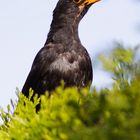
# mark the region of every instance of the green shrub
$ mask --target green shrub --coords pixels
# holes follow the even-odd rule
[[[115,81],[111,89],[103,89],[97,92],[95,87],[91,93],[88,88],[83,89],[79,92],[76,87],[71,88],[63,89],[63,86],[59,87],[53,92],[51,97],[49,99],[47,93],[41,97],[41,107],[40,111],[36,114],[35,108],[38,103],[40,99],[36,96],[34,98],[34,102],[30,101],[33,94],[33,90],[30,90],[30,97],[26,98],[22,93],[17,94],[19,99],[18,103],[11,103],[15,109],[14,114],[11,114],[10,107],[8,106],[8,112],[1,110],[1,117],[3,121],[3,125],[0,126],[0,140],[97,140],[140,140],[140,80],[140,76],[138,71],[133,74],[133,78],[129,79],[121,77],[115,75],[120,61],[123,62],[123,66],[119,70],[125,74],[125,65],[130,64],[135,61],[131,59],[133,56],[130,50],[122,49],[124,51],[128,51],[128,55],[131,57],[125,60],[116,58],[118,55],[114,57],[116,69],[114,65],[112,72],[114,76],[116,76]],[[132,71],[130,69],[129,74],[133,73],[133,68]],[[118,51],[118,48],[112,52]],[[110,61],[109,59],[105,62]],[[123,57],[125,55],[122,53]]]

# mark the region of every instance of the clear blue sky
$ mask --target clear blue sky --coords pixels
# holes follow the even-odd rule
[[[15,100],[16,96],[15,91],[17,86],[21,90],[23,85],[30,70],[31,65],[34,58],[36,54],[39,50],[43,46],[47,36],[49,29],[52,17],[52,12],[56,4],[57,0],[40,0],[42,1],[34,0],[26,0],[22,1],[16,0],[11,1],[9,0],[0,1],[0,66],[0,106],[5,107],[9,102],[11,98]],[[124,42],[124,44],[133,45],[140,43],[140,32],[138,32],[137,24],[140,22],[140,4],[131,0],[102,0],[102,1],[92,6],[88,13],[82,21],[79,28],[79,32],[81,40],[83,44],[87,49],[92,59],[95,55],[97,53],[103,49],[109,50],[113,40],[116,40]],[[94,85],[98,87],[103,87],[110,83],[110,79],[104,75],[104,73],[99,69],[94,69]]]

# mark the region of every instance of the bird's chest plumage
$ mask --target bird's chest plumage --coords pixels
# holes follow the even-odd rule
[[[83,55],[84,52],[85,54],[84,48],[82,51],[82,48],[79,48],[79,52],[77,49],[66,49],[59,47],[61,48],[54,49],[47,47],[49,48],[45,48],[39,53],[41,58],[39,58],[39,55],[36,59],[40,59],[39,64],[44,67],[42,67],[41,74],[36,74],[41,76],[39,81],[42,81],[41,84],[44,88],[48,87],[48,90],[54,89],[54,87],[58,86],[63,79],[66,85],[67,86],[72,86],[76,85],[80,87],[86,85],[86,81],[85,77],[91,72],[88,71],[90,64],[88,64],[88,60],[87,62],[89,56]],[[50,57],[52,59],[49,61]],[[40,69],[40,67],[37,68]],[[53,84],[53,88],[52,86]]]
[[[74,53],[70,52],[65,52],[62,54],[58,54],[56,59],[55,60],[55,61],[50,64],[50,70],[52,71],[57,70],[55,71],[59,71],[64,74],[65,74],[69,72],[69,73],[72,72],[76,72],[76,69],[77,71],[80,67],[79,66],[79,61],[81,56],[79,54],[78,57],[75,53],[74,51]]]

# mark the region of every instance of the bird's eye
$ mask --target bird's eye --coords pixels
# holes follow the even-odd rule
[[[73,0],[73,2],[77,4],[81,3],[82,0]]]

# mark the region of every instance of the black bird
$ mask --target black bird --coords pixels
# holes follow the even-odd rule
[[[40,97],[40,95],[44,94],[45,91],[50,91],[54,90],[57,86],[59,86],[62,80],[64,81],[66,87],[76,86],[80,89],[81,87],[85,87],[91,84],[92,80],[92,70],[91,61],[88,53],[81,43],[78,34],[78,26],[80,21],[87,12],[91,5],[100,0],[59,0],[53,13],[53,20],[51,24],[50,32],[48,33],[48,37],[44,46],[38,53],[35,58],[30,72],[24,85],[22,91],[23,94],[28,97],[30,87],[31,88],[35,91],[33,92],[37,93]]]

